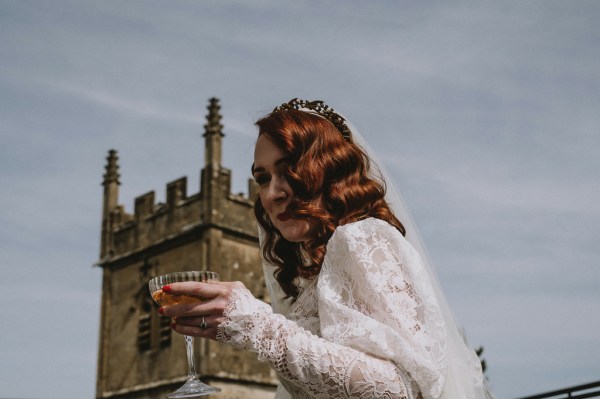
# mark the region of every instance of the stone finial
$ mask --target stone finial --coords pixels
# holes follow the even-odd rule
[[[205,127],[205,132],[203,136],[205,139],[205,165],[211,169],[213,173],[217,173],[217,171],[221,169],[222,149],[222,139],[224,135],[222,131],[223,127],[219,120],[221,120],[219,100],[213,96],[209,101],[207,120]]]
[[[107,159],[106,172],[103,176],[104,180],[103,181],[103,185],[107,185],[111,183],[116,183],[120,185],[118,169],[119,169],[117,151],[113,149],[111,149],[106,159]]]
[[[220,110],[219,99],[214,97],[209,100],[211,102],[207,107],[208,111],[207,120],[207,124],[204,125],[205,129],[204,137],[217,134],[222,137],[225,135],[222,132],[223,126],[220,122],[222,117],[220,114]]]
[[[105,167],[106,171],[104,175],[102,184],[104,188],[103,200],[102,233],[100,255],[101,259],[110,254],[113,249],[113,239],[112,232],[114,220],[113,213],[118,207],[119,177],[118,168],[119,170],[117,151],[111,148],[106,159],[107,163]]]

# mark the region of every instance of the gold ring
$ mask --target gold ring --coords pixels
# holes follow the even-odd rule
[[[200,328],[205,329],[209,328],[208,327],[208,324],[206,323],[205,318],[203,315],[202,318],[200,325]]]

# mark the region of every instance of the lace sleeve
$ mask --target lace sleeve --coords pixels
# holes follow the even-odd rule
[[[351,348],[325,340],[300,327],[295,323],[278,314],[274,314],[268,305],[254,298],[247,289],[235,289],[225,312],[225,320],[219,327],[217,338],[220,342],[229,343],[236,347],[257,352],[260,360],[269,361],[285,384],[294,386],[294,391],[303,393],[302,397],[319,398],[387,398],[410,399],[414,398],[412,381],[391,362],[383,360]]]
[[[447,367],[447,354],[444,324],[427,275],[423,270],[419,255],[394,227],[383,221],[372,218],[338,227],[328,244],[327,253],[318,281],[319,309],[322,336],[328,340],[395,363],[416,381],[424,398],[438,398],[443,390]]]

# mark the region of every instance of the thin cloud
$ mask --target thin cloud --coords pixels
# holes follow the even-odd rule
[[[14,285],[4,303],[21,303],[2,315],[10,327],[2,331],[0,384],[10,396],[93,396],[98,310],[100,270],[91,268],[98,251],[104,159],[109,148],[119,150],[121,171],[120,201],[130,212],[135,196],[154,189],[160,202],[166,183],[186,174],[190,193],[197,191],[203,154],[202,135],[208,97],[220,96],[225,130],[223,166],[233,169],[234,191],[245,190],[256,130],[252,122],[279,103],[293,97],[322,98],[348,116],[379,151],[418,222],[454,309],[474,343],[485,345],[491,380],[499,397],[517,397],[576,383],[598,372],[598,352],[573,349],[574,337],[598,348],[599,326],[576,309],[592,312],[599,304],[593,287],[599,282],[597,234],[599,219],[598,104],[600,59],[598,53],[600,8],[593,2],[516,1],[474,4],[358,2],[312,4],[309,0],[286,4],[270,0],[257,4],[237,1],[177,2],[177,7],[133,2],[87,4],[64,0],[57,3],[2,3],[0,13],[3,60],[0,70],[1,164],[2,193],[0,247],[12,276],[22,280],[35,275],[42,301],[19,300],[27,286]],[[26,349],[34,349],[40,365],[53,364],[54,375],[40,376],[57,388],[51,392],[26,385]],[[37,329],[36,322],[54,316],[72,300],[69,316],[59,327],[46,323],[44,348],[22,345],[23,329]],[[554,317],[547,303],[556,308],[561,321],[534,320],[537,316]],[[59,291],[54,300],[42,286],[47,280]],[[62,351],[66,336],[76,357]],[[582,325],[589,331],[570,333],[572,325]],[[583,367],[553,360],[578,361]]]
[[[35,84],[41,85],[53,90],[76,97],[77,99],[89,102],[96,106],[105,107],[123,114],[135,115],[149,119],[158,119],[170,122],[189,124],[197,126],[199,117],[195,112],[182,112],[170,109],[163,104],[159,104],[148,102],[147,100],[127,98],[105,90],[77,85],[71,82],[39,78],[35,80]],[[32,79],[28,76],[28,80]]]

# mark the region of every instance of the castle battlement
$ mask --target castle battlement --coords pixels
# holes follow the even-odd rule
[[[205,157],[199,176],[200,192],[188,194],[188,177],[181,177],[167,183],[164,203],[157,203],[154,190],[135,197],[132,211],[127,212],[119,200],[120,177],[117,150],[109,150],[103,184],[102,229],[99,266],[103,269],[101,320],[98,358],[97,399],[160,399],[181,385],[186,378],[185,346],[181,337],[170,329],[170,319],[160,316],[148,290],[148,281],[154,276],[188,270],[210,270],[218,273],[223,281],[242,281],[255,297],[269,302],[258,245],[258,230],[253,209],[254,200],[258,194],[258,185],[249,178],[247,195],[231,193],[231,171],[221,165],[223,130],[220,119],[218,99],[210,99],[204,135]],[[253,399],[273,397],[278,379],[268,364],[258,361],[255,354],[208,340],[196,340],[198,371],[204,381],[221,388],[223,397]]]
[[[221,165],[223,131],[220,119],[218,99],[212,98],[208,107],[207,123],[205,127],[205,164],[201,171],[199,193],[187,196],[187,177],[182,177],[166,184],[166,203],[155,203],[155,191],[151,191],[134,198],[133,213],[127,213],[123,205],[118,204],[119,172],[117,150],[109,150],[103,184],[104,188],[104,197],[102,237],[99,266],[110,263],[117,258],[134,254],[155,245],[163,244],[176,237],[181,240],[187,235],[200,234],[205,226],[217,226],[238,236],[257,241],[257,228],[253,213],[253,204],[257,194],[257,187],[253,179],[248,179],[248,195],[231,193],[231,171]]]

